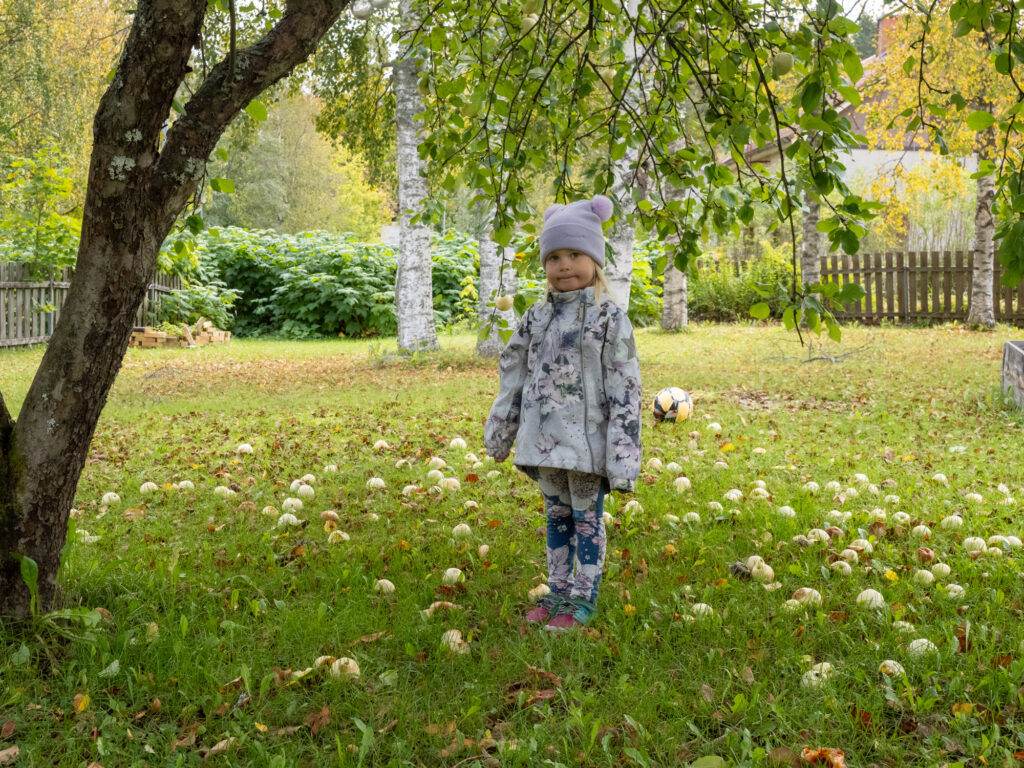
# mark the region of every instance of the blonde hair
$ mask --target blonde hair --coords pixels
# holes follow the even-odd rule
[[[605,274],[603,268],[595,262],[595,273],[594,278],[589,287],[594,287],[594,293],[595,303],[599,305],[601,304],[606,294],[610,296],[611,292],[610,287]],[[544,298],[545,302],[550,299],[550,294],[555,291],[548,280]]]

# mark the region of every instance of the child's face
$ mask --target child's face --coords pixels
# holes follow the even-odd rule
[[[564,292],[576,290],[592,285],[596,275],[596,264],[588,255],[582,252],[568,249],[559,249],[549,253],[544,265],[549,285],[556,291]]]

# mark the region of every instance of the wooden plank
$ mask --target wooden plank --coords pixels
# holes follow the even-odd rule
[[[916,271],[913,271],[917,265],[916,252],[907,252],[907,261],[908,273],[906,277],[907,283],[907,320],[910,321],[917,319],[917,288]]]
[[[942,309],[943,317],[953,319],[953,312],[951,300],[952,296],[952,255],[950,251],[943,252]]]
[[[906,264],[906,258],[905,253],[901,251],[896,254],[896,270],[895,274],[896,286],[896,299],[898,303],[898,318],[902,321],[906,321],[906,276],[905,272]]]
[[[874,283],[876,312],[879,319],[879,324],[886,314],[884,291],[884,275],[885,271],[884,254],[880,252],[874,255],[875,266],[876,266]]]
[[[941,295],[941,280],[942,276],[941,259],[941,254],[935,250],[930,253],[931,270],[930,275],[930,303],[931,311],[930,313],[933,318],[942,318]]]
[[[959,250],[955,252],[954,290],[955,294],[955,314],[958,319],[962,319],[965,317],[964,308],[964,296],[966,289],[966,278],[965,255],[963,251]]]
[[[885,262],[884,287],[885,305],[885,315],[888,317],[896,317],[896,308],[894,294],[894,255],[891,251],[884,254]]]

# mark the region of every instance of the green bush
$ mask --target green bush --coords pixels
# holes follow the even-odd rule
[[[741,262],[738,271],[733,260],[715,253],[707,254],[698,259],[697,274],[688,281],[688,306],[691,319],[719,322],[745,321],[750,319],[749,308],[757,302],[767,301],[773,317],[781,317],[786,292],[791,288],[793,280],[792,263],[784,252],[764,242],[764,258]],[[761,291],[769,291],[769,297],[765,297]]]
[[[318,232],[284,235],[272,232],[227,228],[197,236],[198,260],[209,273],[238,292],[232,330],[239,335],[279,334],[295,340],[337,335],[358,336],[391,335],[397,332],[394,292],[397,255],[392,247],[358,242],[353,235],[334,235]],[[432,238],[434,306],[436,323],[443,328],[475,315],[475,282],[478,266],[475,243],[468,235],[452,233]]]

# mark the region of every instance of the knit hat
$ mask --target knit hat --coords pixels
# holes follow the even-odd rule
[[[614,209],[612,201],[607,196],[597,195],[591,200],[583,200],[574,202],[567,205],[553,204],[544,212],[544,222],[540,238],[540,248],[542,265],[550,252],[560,249],[569,249],[588,254],[602,268],[605,263],[605,244],[602,223],[610,218]]]

